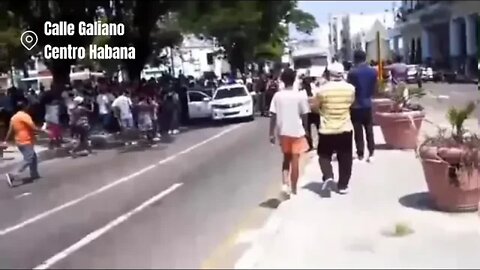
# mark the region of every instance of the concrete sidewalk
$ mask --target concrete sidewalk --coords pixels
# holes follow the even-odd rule
[[[301,180],[301,188],[297,196],[281,204],[237,263],[235,267],[244,269],[253,268],[261,269],[272,268],[290,269],[295,268],[411,268],[415,267],[430,268],[480,268],[479,252],[480,248],[480,218],[476,213],[466,214],[448,214],[435,211],[428,197],[426,184],[420,163],[413,151],[385,150],[377,150],[375,163],[356,162],[354,165],[349,194],[343,195],[326,192],[321,189],[321,173],[315,156],[308,164]],[[383,141],[380,129],[375,128],[377,144],[381,145]]]

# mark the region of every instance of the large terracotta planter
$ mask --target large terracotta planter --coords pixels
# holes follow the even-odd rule
[[[377,121],[381,128],[386,144],[396,149],[416,149],[418,136],[425,114],[423,111],[409,111],[405,112],[377,112]]]
[[[464,150],[457,148],[440,148],[425,146],[420,148],[420,156],[422,161],[422,165],[430,196],[438,210],[450,212],[457,212],[474,211],[478,210],[480,199],[480,175],[478,168],[461,168],[456,171],[456,177],[458,180],[458,186],[451,180],[449,169],[451,165],[459,164],[460,155]]]
[[[374,98],[372,101],[372,120],[374,125],[378,125],[378,121],[377,119],[376,112],[386,112],[390,111],[393,105],[393,101],[391,99],[385,98]]]

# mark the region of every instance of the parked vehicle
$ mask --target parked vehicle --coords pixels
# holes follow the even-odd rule
[[[195,119],[210,118],[212,114],[212,110],[210,102],[211,101],[211,97],[205,93],[201,91],[197,90],[191,90],[187,92],[188,104],[188,111],[190,119]]]
[[[217,120],[237,118],[246,118],[250,120],[254,120],[254,112],[253,97],[248,91],[247,86],[240,84],[233,84],[219,87],[215,92],[212,101],[211,99],[212,116],[213,120]]]
[[[416,83],[418,79],[418,75],[417,74],[419,70],[419,66],[417,65],[408,65],[407,76],[407,82],[410,83]]]

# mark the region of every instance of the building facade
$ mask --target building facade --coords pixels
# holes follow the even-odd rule
[[[478,29],[480,9],[480,5],[478,1],[430,1],[404,0],[397,16],[396,25],[399,35],[393,38],[397,44],[400,39],[403,44],[402,49],[399,53],[403,56],[407,63],[416,64],[423,63],[441,69],[446,69],[455,71],[468,76],[473,76],[477,75]]]
[[[351,61],[353,57],[353,52],[357,49],[367,50],[367,44],[371,42],[368,37],[369,34],[377,23],[379,23],[387,30],[394,27],[394,10],[385,10],[385,12],[368,14],[347,14],[330,16],[329,23],[329,29],[330,31],[329,38],[332,54],[336,56],[343,61]]]

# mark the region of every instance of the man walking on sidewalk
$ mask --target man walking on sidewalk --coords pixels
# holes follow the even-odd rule
[[[30,180],[34,180],[39,178],[38,167],[38,162],[36,153],[34,149],[35,139],[35,133],[43,130],[38,129],[30,115],[27,113],[28,109],[27,101],[20,101],[16,103],[20,110],[11,118],[8,132],[4,141],[4,145],[7,145],[7,141],[11,134],[14,132],[15,142],[24,160],[18,169],[11,173],[6,173],[6,179],[9,186],[12,187],[16,177],[28,167],[30,171]]]
[[[366,63],[366,52],[359,50],[354,52],[354,62],[355,66],[348,74],[348,83],[352,84],[355,88],[355,100],[351,109],[351,120],[353,124],[355,142],[358,160],[364,160],[364,129],[366,138],[369,155],[367,159],[367,163],[373,161],[374,150],[375,146],[373,130],[372,115],[372,100],[375,90],[378,85],[378,75],[377,71]]]
[[[287,69],[281,74],[281,79],[284,84],[284,89],[275,93],[270,104],[270,141],[273,145],[276,139],[275,134],[276,129],[279,136],[280,144],[283,154],[282,172],[283,180],[283,191],[288,193],[288,179],[290,173],[290,190],[292,194],[297,194],[297,183],[299,175],[299,163],[300,155],[308,150],[308,144],[305,137],[306,133],[307,114],[309,113],[309,109],[308,100],[300,92],[293,89],[293,87],[296,77],[295,71],[291,69]]]
[[[352,165],[352,131],[353,127],[350,117],[350,108],[354,100],[355,92],[355,87],[344,81],[344,67],[339,63],[335,63],[328,67],[330,77],[330,81],[321,86],[316,95],[316,104],[319,108],[321,125],[320,125],[317,151],[318,153],[320,167],[323,175],[324,189],[329,188],[330,190],[333,183],[333,170],[331,162],[333,153],[336,153],[339,167],[339,179],[337,187],[340,194],[346,194],[348,191],[348,186],[351,175]]]

